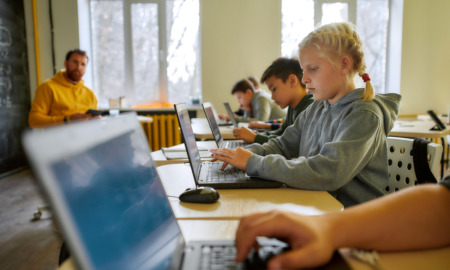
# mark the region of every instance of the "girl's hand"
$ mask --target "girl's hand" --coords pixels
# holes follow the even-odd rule
[[[232,165],[232,166],[242,170],[245,170],[247,162],[250,157],[253,153],[249,151],[239,147],[235,149],[218,148],[220,149],[213,149],[209,150],[212,152],[213,160],[211,161],[220,160],[224,162],[224,164],[221,169],[223,170],[228,164]]]

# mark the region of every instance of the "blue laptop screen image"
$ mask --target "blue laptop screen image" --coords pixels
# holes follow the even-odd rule
[[[174,254],[180,231],[167,199],[150,155],[150,150],[142,146],[142,140],[137,133],[131,132],[119,136],[74,155],[52,164],[51,168],[55,178],[60,180],[60,188],[78,233],[81,239],[81,244],[85,246],[91,266],[96,269],[167,269]]]

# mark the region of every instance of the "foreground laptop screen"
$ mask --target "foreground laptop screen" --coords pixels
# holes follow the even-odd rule
[[[129,132],[74,155],[66,157],[62,160],[52,164],[51,169],[55,177],[59,182],[61,191],[66,201],[70,214],[75,222],[75,227],[90,258],[90,264],[97,269],[138,269],[143,268],[166,269],[170,261],[180,232],[151,159],[148,147],[143,147],[142,136],[136,132]]]

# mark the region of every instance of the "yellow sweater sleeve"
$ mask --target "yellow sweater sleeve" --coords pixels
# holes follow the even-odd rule
[[[65,115],[64,114],[58,115],[53,115],[55,116],[50,115],[50,109],[53,99],[52,91],[48,84],[45,83],[38,87],[35,95],[29,115],[29,124],[31,128],[43,127],[60,123],[63,123]]]

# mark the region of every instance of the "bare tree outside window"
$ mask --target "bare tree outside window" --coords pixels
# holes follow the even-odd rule
[[[92,59],[94,66],[94,86],[98,95],[99,105],[107,106],[109,98],[127,97],[128,104],[137,104],[171,102],[186,102],[191,97],[201,97],[201,80],[199,26],[199,0],[144,0],[140,1],[118,0],[90,0],[91,25],[93,54]]]

